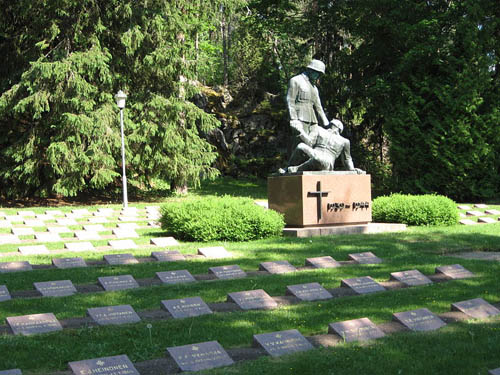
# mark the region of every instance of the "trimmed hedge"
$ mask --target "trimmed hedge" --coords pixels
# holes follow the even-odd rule
[[[445,196],[435,195],[414,195],[392,194],[393,195],[379,197],[373,200],[372,209],[372,217],[375,222],[384,222],[401,223],[409,225],[420,226],[454,225],[458,223],[459,217],[458,209],[455,202]]]
[[[213,241],[246,241],[271,237],[280,236],[284,227],[284,221],[283,216],[275,211],[266,209],[257,205],[250,198],[238,198],[227,196],[220,197],[210,196],[208,197],[198,198],[168,203],[162,207],[161,227],[171,233],[177,238],[183,240],[204,242]]]

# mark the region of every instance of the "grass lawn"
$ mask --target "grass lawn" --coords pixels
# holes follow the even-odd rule
[[[348,253],[370,251],[383,259],[383,263],[371,265],[347,265],[338,268],[310,270],[278,275],[254,275],[243,279],[203,281],[188,284],[156,285],[115,292],[96,292],[56,298],[17,298],[0,303],[0,321],[3,325],[6,317],[52,312],[60,320],[85,317],[87,308],[129,304],[138,312],[158,310],[162,300],[199,296],[207,303],[224,302],[228,293],[263,288],[270,296],[284,296],[287,285],[316,282],[327,288],[338,288],[342,279],[369,276],[380,282],[387,281],[391,272],[416,269],[427,275],[433,274],[436,266],[458,263],[475,273],[477,277],[360,296],[346,296],[323,301],[307,302],[266,310],[222,312],[187,319],[148,320],[121,326],[68,328],[58,332],[25,337],[0,334],[0,371],[18,367],[26,374],[50,374],[67,369],[67,362],[124,354],[134,362],[163,358],[167,347],[217,340],[226,349],[251,347],[253,334],[295,329],[307,336],[327,334],[329,323],[365,317],[377,324],[391,322],[393,313],[422,308],[438,313],[449,312],[451,303],[479,297],[493,304],[500,303],[500,262],[458,259],[447,254],[476,251],[500,251],[500,223],[479,225],[430,228],[410,228],[404,233],[318,237],[305,239],[279,238],[240,243],[182,243],[174,249],[186,254],[195,254],[198,247],[223,246],[235,256],[230,259],[193,259],[177,262],[156,262],[117,266],[97,266],[69,269],[37,269],[32,271],[0,274],[0,285],[6,285],[11,293],[32,290],[34,282],[70,279],[75,285],[96,283],[98,277],[130,274],[136,279],[152,279],[157,271],[188,270],[192,275],[208,273],[208,267],[236,264],[246,271],[256,271],[262,261],[287,260],[296,267],[302,267],[306,258],[329,255],[339,261],[348,260]],[[423,333],[400,332],[366,343],[343,343],[331,348],[324,348],[277,358],[265,357],[206,372],[212,374],[486,374],[488,370],[500,367],[500,316],[484,320],[473,320],[451,324],[436,331]],[[227,180],[206,185],[190,194],[203,195],[216,193],[245,196],[257,199],[266,199],[265,185],[254,181]],[[3,256],[0,261],[27,260],[32,264],[49,264],[53,256]],[[136,244],[147,244],[151,236],[166,236],[160,229],[141,229]],[[80,256],[89,261],[102,259],[103,253],[59,253],[57,257]],[[131,253],[138,257],[151,255],[151,248],[111,252]],[[18,245],[0,245],[0,252],[16,251]],[[19,209],[0,208],[2,212],[12,215]],[[48,249],[62,249],[62,243],[53,243]],[[76,207],[57,207],[65,213]],[[48,208],[29,208],[41,214]],[[152,203],[130,203],[141,208]],[[97,206],[81,206],[93,212]],[[98,247],[106,242],[92,241]]]

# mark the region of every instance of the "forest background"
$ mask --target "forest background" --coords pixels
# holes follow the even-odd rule
[[[375,195],[393,192],[443,194],[460,201],[492,199],[500,194],[500,9],[496,0],[275,0],[119,0],[0,0],[2,15],[0,19],[0,198],[45,197],[119,192],[121,181],[120,129],[114,95],[120,88],[128,94],[125,118],[127,173],[132,189],[182,191],[218,174],[265,176],[285,164],[289,131],[285,99],[288,80],[302,69],[312,57],[323,60],[328,68],[318,87],[328,118],[339,118],[346,126],[344,135],[350,139],[355,165],[371,173]]]

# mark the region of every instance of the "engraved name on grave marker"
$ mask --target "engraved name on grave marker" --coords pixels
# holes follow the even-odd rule
[[[377,292],[381,291],[385,291],[385,288],[370,277],[368,276],[366,277],[362,277],[347,279],[343,279],[341,282],[341,286],[350,288],[351,289],[358,294],[364,294]]]
[[[323,257],[307,258],[305,262],[306,267],[307,266],[311,266],[317,268],[334,268],[339,267],[342,265],[340,263],[335,260],[330,256],[325,256]]]
[[[27,261],[15,261],[11,262],[0,262],[0,273],[16,272],[25,271],[29,271],[33,270],[31,264]]]
[[[128,254],[108,254],[103,256],[103,259],[110,265],[118,265],[135,264],[139,263],[137,259],[130,253],[126,253]]]
[[[441,266],[436,268],[435,271],[437,273],[441,273],[447,276],[452,279],[458,279],[474,277],[474,274],[459,264],[455,264],[453,265]]]
[[[56,318],[53,313],[48,313],[44,314],[38,314],[28,315],[13,317],[7,317],[6,319],[7,323],[15,335],[28,335],[44,333],[62,330],[62,326]]]
[[[349,258],[355,261],[360,264],[375,264],[382,263],[382,259],[378,258],[376,255],[371,252],[365,252],[361,253],[357,253],[349,254]]]
[[[71,258],[56,258],[52,259],[52,264],[56,267],[61,269],[74,268],[87,267],[87,265],[84,259],[80,257],[73,257]]]
[[[0,285],[0,302],[6,301],[11,299],[11,297],[7,288],[5,285]]]
[[[186,270],[178,270],[174,271],[157,272],[156,275],[164,284],[172,284],[185,283],[194,282],[197,280]]]
[[[98,280],[101,286],[107,291],[112,291],[123,290],[128,289],[139,288],[139,285],[135,279],[130,275],[123,275],[119,276],[99,277]]]
[[[113,306],[94,308],[89,308],[86,313],[99,325],[116,325],[139,322],[141,319],[130,305],[120,305],[118,306]]]
[[[426,308],[397,313],[394,313],[393,316],[396,320],[411,330],[416,331],[425,331],[436,330],[447,324],[441,320],[441,319]]]
[[[167,350],[169,354],[180,368],[183,371],[197,371],[219,367],[233,365],[233,361],[222,347],[217,341],[209,341],[211,342],[206,342],[189,345],[173,347],[168,347]]]
[[[271,356],[276,357],[287,354],[314,349],[309,341],[296,329],[289,330],[269,333],[259,334],[253,336],[255,343],[260,346]]]
[[[177,319],[180,318],[193,317],[202,315],[211,314],[212,312],[206,303],[199,297],[192,297],[188,298],[168,300],[161,301],[162,307],[170,313],[172,317]]]
[[[270,262],[264,262],[260,263],[259,268],[261,270],[263,270],[268,272],[272,274],[280,274],[292,272],[296,272],[297,270],[296,268],[287,261],[274,261]]]
[[[401,282],[408,286],[416,286],[430,284],[433,282],[429,278],[417,270],[410,270],[408,271],[404,271],[391,273],[391,279],[393,279]]]
[[[275,308],[278,306],[276,302],[273,298],[268,295],[264,290],[260,289],[256,290],[229,293],[227,296],[227,301],[236,303],[240,308],[244,310],[255,309],[270,309]]]
[[[45,297],[56,297],[69,296],[75,294],[77,291],[73,284],[70,280],[62,280],[58,281],[40,282],[35,282],[34,285],[37,291]]]
[[[352,320],[334,323],[329,324],[329,333],[333,334],[334,333],[342,337],[345,342],[360,341],[379,338],[386,335],[372,322],[367,318],[361,318]]]
[[[185,256],[179,252],[177,251],[162,251],[158,252],[152,252],[151,255],[154,258],[158,261],[180,261],[185,260]]]
[[[487,318],[491,316],[495,316],[500,314],[500,310],[498,309],[481,298],[476,298],[451,304],[451,310],[460,311],[465,314],[473,318],[482,319]]]
[[[311,301],[329,299],[333,297],[327,290],[318,283],[308,283],[306,284],[302,284],[287,286],[286,294],[290,294],[293,295],[302,301]]]
[[[68,363],[69,366],[74,375],[92,375],[96,374],[103,375],[140,375],[130,360],[127,355],[118,355],[120,356],[106,357],[93,359],[73,362]]]
[[[209,269],[209,273],[211,273],[215,275],[218,279],[228,279],[243,278],[247,276],[247,274],[237,265],[225,265],[227,266],[210,267]]]

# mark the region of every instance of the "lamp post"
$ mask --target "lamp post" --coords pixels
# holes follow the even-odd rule
[[[121,89],[115,96],[116,103],[120,110],[120,116],[121,138],[122,160],[122,171],[123,193],[123,208],[127,208],[128,206],[127,181],[126,177],[125,160],[125,154],[124,135],[123,114],[123,110],[125,106],[127,96]]]

